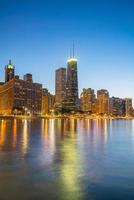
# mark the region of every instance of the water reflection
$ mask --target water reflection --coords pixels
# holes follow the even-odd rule
[[[99,141],[102,142],[104,141],[105,145],[107,142],[107,138],[108,138],[107,134],[108,134],[107,130],[108,122],[110,122],[106,119],[98,119],[97,122],[97,129],[98,133]]]
[[[15,148],[17,143],[17,120],[15,118],[13,121],[13,127],[12,125],[13,131],[13,137],[12,142],[13,148]]]
[[[48,141],[48,129],[49,123],[48,125],[49,120],[48,119],[44,120],[46,119],[42,119],[42,135],[43,141],[47,143]]]
[[[112,122],[105,119],[105,120],[100,119],[96,120],[84,119],[86,120],[66,119],[49,119],[51,120],[46,119],[42,119],[41,122],[32,122],[29,120],[25,119],[21,121],[18,121],[15,119],[11,121],[2,120],[0,122],[0,147],[2,147],[6,145],[6,144],[12,144],[12,148],[16,148],[17,143],[21,142],[20,143],[22,147],[22,154],[25,155],[28,151],[29,145],[28,143],[31,136],[30,133],[33,134],[33,131],[38,131],[38,134],[42,133],[41,134],[42,139],[42,143],[46,149],[46,145],[51,151],[51,154],[54,154],[56,150],[56,139],[59,135],[61,139],[65,139],[67,137],[74,139],[79,133],[79,138],[84,139],[85,137],[83,137],[86,133],[86,137],[87,137],[90,138],[90,142],[95,141],[94,145],[98,143],[102,143],[106,144],[108,139],[108,126],[110,127],[109,130],[110,134],[112,131]],[[34,125],[36,127],[35,130],[34,129]],[[128,126],[127,124],[127,128],[129,128]],[[11,145],[10,146],[11,149]]]
[[[19,181],[19,192],[25,196],[19,200],[26,199],[45,199],[53,199],[64,200],[103,199],[108,199],[112,196],[115,199],[134,199],[134,193],[132,189],[134,182],[133,168],[134,162],[134,120],[113,120],[99,119],[95,120],[85,119],[86,120],[77,119],[79,120],[73,119],[46,119],[30,120],[4,119],[0,120],[0,179],[5,181],[0,188],[1,199],[8,199],[6,191],[8,185],[8,195],[15,197],[12,199],[17,199],[16,193],[16,189]],[[119,194],[119,196],[115,198],[113,192],[116,188],[116,195]],[[126,195],[122,194],[124,190]],[[130,194],[132,198],[128,198]]]
[[[78,152],[77,154],[77,149],[75,141],[74,143],[70,143],[70,141],[69,139],[65,139],[63,144],[61,148],[61,154],[63,155],[64,159],[62,160],[62,164],[60,168],[60,174],[61,184],[63,188],[62,199],[66,199],[65,200],[70,198],[67,194],[71,194],[71,200],[72,199],[80,199],[82,194],[80,184],[79,178],[80,172],[80,158]],[[72,138],[72,135],[71,136]]]
[[[53,119],[52,119],[48,122],[50,123],[49,126],[50,130],[49,131],[49,135],[51,147],[50,147],[52,152],[53,152],[54,155],[55,149],[55,122],[54,124],[55,120]]]
[[[2,147],[3,146],[5,142],[6,137],[5,133],[6,134],[5,132],[6,128],[6,121],[2,119],[0,125],[0,147]]]
[[[52,162],[53,162],[56,148],[55,143],[55,120],[53,119],[50,120],[46,119],[42,119],[41,124],[41,131],[42,143],[42,147],[43,147],[41,151],[42,151],[42,155],[38,157],[40,157],[40,159],[41,163],[48,164]]]
[[[27,152],[28,148],[28,122],[26,119],[22,121],[22,153],[24,156]]]

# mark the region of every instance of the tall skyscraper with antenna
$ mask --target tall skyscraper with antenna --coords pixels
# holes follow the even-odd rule
[[[70,57],[67,62],[67,72],[66,89],[66,101],[65,106],[68,111],[76,111],[78,108],[78,77],[77,72],[78,74],[77,69],[77,60],[74,55],[74,44],[73,46],[73,53]]]

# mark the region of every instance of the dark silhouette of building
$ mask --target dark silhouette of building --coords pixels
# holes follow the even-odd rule
[[[125,112],[126,116],[129,116],[133,115],[133,111],[132,100],[131,98],[125,98]]]
[[[25,74],[23,78],[25,82],[26,81],[32,83],[33,82],[32,78],[32,74],[28,73],[26,74]]]
[[[66,94],[65,107],[67,111],[77,111],[78,107],[78,84],[77,67],[77,58],[76,60],[73,56],[72,58],[68,59],[67,64],[67,75],[66,90]]]
[[[11,60],[9,60],[9,62],[5,67],[5,82],[7,82],[14,78],[15,72],[15,68],[12,64]]]
[[[109,101],[109,113],[114,116],[124,116],[125,114],[125,100],[121,98],[117,97],[111,97]]]
[[[58,111],[62,111],[62,110],[64,106],[64,101],[66,97],[66,68],[60,68],[56,70],[55,77],[55,109]]]

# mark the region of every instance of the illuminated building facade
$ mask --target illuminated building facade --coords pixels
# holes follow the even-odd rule
[[[117,97],[111,97],[109,103],[109,111],[111,115],[116,116],[124,116],[125,114],[125,100]]]
[[[10,80],[12,81],[9,81],[2,85],[0,85],[0,114],[4,114],[4,115],[8,114],[12,114],[14,106],[14,79]]]
[[[42,94],[42,85],[38,83],[33,83],[33,81],[19,79],[19,76],[15,76],[15,77],[5,83],[6,84],[0,85],[0,114],[4,114],[8,115],[13,114],[40,114],[41,112]],[[26,73],[25,77],[29,76]]]
[[[97,92],[97,113],[100,115],[109,114],[109,92],[107,90],[103,89],[99,90]]]
[[[42,112],[41,110],[42,115],[45,115],[51,113],[53,110],[55,102],[55,96],[49,93],[47,89],[45,87],[42,92]]]
[[[5,67],[5,82],[7,82],[14,78],[15,74],[15,68],[12,64],[11,60],[9,60],[9,62]]]
[[[86,112],[91,114],[96,112],[96,100],[94,90],[90,88],[86,89],[84,88],[81,94],[81,108],[83,112]]]
[[[125,98],[125,108],[126,114],[125,112],[126,116],[131,116],[133,113],[132,100],[131,98]]]
[[[73,58],[70,58],[67,62],[67,74],[66,91],[66,97],[65,106],[68,111],[76,111],[78,108],[78,84],[77,67],[77,58],[76,60],[73,56]]]
[[[63,103],[65,99],[66,95],[66,68],[60,68],[56,70],[55,77],[55,108],[57,111],[61,111],[63,107]]]

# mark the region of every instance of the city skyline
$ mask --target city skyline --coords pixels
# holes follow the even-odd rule
[[[25,74],[21,80],[18,74],[15,73],[15,68],[10,59],[9,62],[5,67],[5,81],[0,83],[0,113],[6,115],[17,114],[40,115],[57,114],[73,113],[86,114],[96,116],[118,116],[127,117],[134,116],[134,111],[132,103],[132,98],[125,98],[123,99],[119,97],[110,96],[109,91],[105,89],[97,90],[97,93],[94,92],[94,89],[90,88],[85,89],[85,87],[78,97],[78,81],[77,60],[74,56],[74,48],[73,53],[67,61],[67,68],[59,68],[55,70],[55,93],[54,95],[49,92],[47,88],[43,88],[41,83],[33,82],[32,74],[28,73]]]
[[[9,64],[10,66],[11,64],[13,71],[13,76],[19,76],[21,80],[22,79],[23,79],[25,75],[24,74],[29,74],[34,76],[34,74],[32,74],[32,73],[28,71],[24,72],[23,76],[22,74],[20,77],[20,74],[16,73],[15,74],[16,69],[14,63],[13,64],[11,59],[9,59],[8,62],[9,63],[5,65],[5,68],[3,68],[5,71]],[[118,95],[116,96],[112,94],[111,93],[106,87],[102,88],[98,87],[100,88],[95,89],[95,93],[97,96],[97,91],[105,89],[108,90],[110,98],[111,97],[118,97],[122,98],[122,97]],[[80,99],[80,94],[82,93],[83,89],[87,89],[90,88],[91,90],[90,86],[86,87],[88,88],[84,87],[80,90],[78,86],[78,94],[79,94],[78,96]],[[54,79],[55,77],[55,72],[60,69],[66,69],[66,66],[63,67],[55,68],[54,75]],[[67,65],[69,60],[74,60],[75,62],[79,61],[75,58],[77,57],[71,58],[72,57],[68,58],[67,63]],[[3,79],[1,80],[0,81],[2,83],[6,82],[6,72],[5,74],[5,78],[4,76],[4,72],[3,75]],[[56,89],[56,83],[54,80],[54,91],[52,93],[53,95],[57,94],[55,93]],[[44,89],[45,88],[47,88],[50,92],[50,88],[46,86],[47,87],[44,87],[44,84],[42,83],[40,81],[40,85],[41,83]],[[132,98],[133,101],[132,95],[130,96],[126,96],[123,98]],[[11,78],[9,79],[12,79],[13,78],[11,74]],[[79,79],[78,81],[78,85],[79,85]],[[79,69],[78,67],[78,71],[79,73]],[[10,70],[9,73],[10,75]]]
[[[8,59],[12,59],[15,65],[17,73],[22,76],[26,71],[33,74],[36,82],[41,82],[45,87],[49,88],[50,92],[54,93],[54,73],[56,68],[66,66],[66,61],[69,56],[70,48],[74,40],[76,48],[76,57],[78,58],[79,90],[90,87],[96,90],[103,88],[106,88],[114,96],[119,96],[123,98],[128,97],[134,98],[133,90],[134,86],[133,81],[133,75],[134,71],[133,66],[134,60],[133,56],[134,50],[133,31],[134,33],[133,22],[134,16],[133,11],[134,5],[132,1],[101,1],[77,1],[64,1],[64,4],[61,0],[53,1],[32,1],[32,3],[20,0],[19,3],[15,0],[12,2],[7,0],[5,1],[1,1],[0,11],[1,15],[0,24],[2,28],[0,35],[3,39],[1,42],[0,56],[1,54],[0,65],[0,79],[4,81],[3,72],[3,67]],[[43,73],[38,73],[39,68]]]

